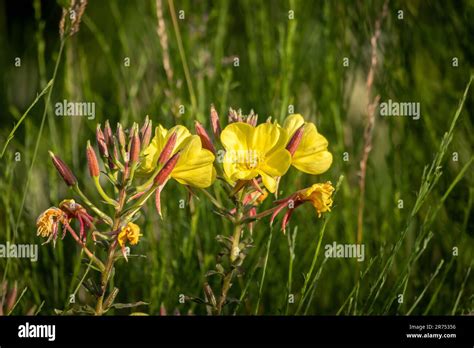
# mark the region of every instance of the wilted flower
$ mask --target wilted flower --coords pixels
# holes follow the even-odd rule
[[[118,235],[117,239],[122,251],[124,258],[128,261],[127,255],[125,249],[126,243],[130,243],[130,245],[134,245],[138,244],[139,240],[142,235],[141,233],[140,235],[140,230],[139,226],[131,222],[128,222],[122,229]]]
[[[131,244],[131,245],[135,245],[138,244],[139,240],[142,235],[141,233],[140,235],[140,230],[139,226],[131,222],[129,222],[123,227],[118,236],[118,242],[121,247],[123,247],[127,242]]]
[[[69,219],[64,211],[56,207],[51,207],[45,211],[38,217],[36,222],[37,230],[37,235],[48,239],[45,243],[52,241],[56,242],[59,225],[62,224],[64,228],[69,224]]]
[[[286,208],[288,209],[285,214],[282,221],[282,230],[284,231],[294,210],[300,205],[306,202],[310,202],[314,207],[319,217],[321,217],[321,214],[329,211],[333,203],[332,196],[334,189],[330,181],[323,183],[317,183],[312,185],[311,187],[300,190],[284,199],[276,201],[278,205],[272,215],[271,220],[271,224],[280,211]]]
[[[88,214],[87,210],[81,205],[77,203],[72,199],[67,199],[62,201],[59,205],[59,207],[62,211],[66,213],[68,219],[77,219],[80,225],[80,237],[83,242],[86,238],[86,230],[90,228],[94,225],[92,216]]]

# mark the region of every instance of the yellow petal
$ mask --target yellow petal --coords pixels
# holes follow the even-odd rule
[[[311,174],[320,174],[328,170],[332,163],[332,155],[327,150],[328,143],[325,137],[318,133],[314,124],[310,123],[307,123],[304,128],[303,136],[299,145],[292,159],[292,164],[299,170]]]
[[[163,143],[162,148],[163,148],[166,143],[173,133],[176,133],[176,143],[173,152],[173,154],[182,149],[185,144],[185,143],[191,135],[190,131],[185,127],[181,125],[176,125],[167,131],[166,138]]]
[[[289,138],[291,138],[298,128],[305,123],[304,118],[299,114],[292,114],[287,117],[284,122],[284,127],[288,133]]]
[[[276,190],[277,183],[275,178],[269,175],[264,172],[260,172],[261,177],[264,185],[267,189],[269,192],[274,193]]]
[[[215,179],[215,171],[213,164],[215,158],[212,152],[202,148],[201,139],[196,135],[192,135],[181,144],[182,148],[178,162],[170,175],[180,183],[183,184],[201,188],[209,187]]]
[[[184,143],[191,135],[191,134],[187,128],[181,125],[177,125],[169,130],[165,129],[160,123],[155,129],[155,135],[150,144],[144,151],[144,158],[137,173],[137,174],[141,175],[145,174],[149,174],[155,170],[157,162],[162,150],[172,134],[176,132],[177,136],[176,143],[173,152],[173,154],[182,148]]]
[[[263,166],[262,165],[262,170],[267,174],[275,177],[282,176],[286,173],[290,166],[292,162],[291,155],[286,149],[282,148],[272,153],[270,156],[265,158],[265,162]]]
[[[223,161],[223,165],[224,171],[226,175],[231,181],[242,180],[249,180],[255,178],[258,174],[257,170],[253,168],[248,168],[243,161],[243,157],[236,156],[234,150],[228,150],[224,156]]]
[[[140,167],[137,172],[139,174],[147,174],[151,173],[155,169],[158,158],[165,143],[165,139],[167,134],[167,130],[161,125],[160,125],[155,128],[155,135],[149,145],[145,150],[143,154],[144,157],[141,163]]]
[[[315,175],[323,173],[329,169],[332,163],[332,154],[326,150],[321,152],[313,153],[306,156],[299,157],[296,161],[294,158],[292,163],[294,167],[301,171],[306,173]]]
[[[268,155],[277,150],[281,149],[285,147],[288,140],[287,136],[287,132],[276,124],[268,123],[263,123],[256,127],[253,133],[251,148],[263,154]]]
[[[245,150],[249,149],[253,135],[254,131],[254,127],[246,123],[241,122],[237,122],[228,125],[221,133],[221,140],[222,144],[226,151],[237,150]]]

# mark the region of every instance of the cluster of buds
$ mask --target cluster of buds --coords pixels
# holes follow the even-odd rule
[[[232,108],[229,109],[228,118],[228,123],[242,122],[247,123],[254,127],[257,125],[258,120],[258,116],[259,115],[255,114],[253,110],[250,111],[250,114],[246,115],[243,115],[241,109],[237,110],[236,111]]]
[[[120,123],[117,124],[115,135],[113,132],[108,121],[105,122],[104,130],[98,125],[96,131],[96,138],[100,156],[102,157],[107,174],[121,170],[126,177],[133,179],[133,174],[139,164],[143,152],[150,143],[152,134],[152,122],[147,116],[143,125],[140,129],[137,123],[134,123],[132,127],[127,131],[128,135]],[[87,155],[90,173],[92,177],[99,177],[99,165],[93,148],[88,143]]]
[[[170,136],[159,156],[155,172],[142,185],[132,185],[137,171],[145,156],[145,151],[150,144],[153,130],[152,122],[147,116],[141,128],[135,122],[127,131],[119,122],[114,133],[107,120],[103,129],[99,123],[96,130],[96,138],[99,157],[89,140],[86,147],[86,155],[89,174],[94,183],[97,192],[105,204],[113,207],[115,211],[113,219],[96,206],[80,189],[77,178],[67,164],[52,152],[50,152],[53,163],[64,182],[78,194],[83,202],[97,217],[98,221],[110,226],[112,230],[106,233],[94,232],[104,240],[115,239],[122,248],[122,252],[125,259],[125,241],[129,241],[131,245],[137,245],[140,235],[138,226],[130,222],[137,218],[137,213],[149,197],[156,192],[156,201],[157,210],[161,215],[160,200],[160,193],[167,181],[180,156],[179,152],[173,153],[177,139],[176,133]],[[48,241],[56,241],[59,225],[63,226],[63,237],[68,230],[76,235],[70,223],[72,219],[76,219],[80,226],[78,241],[83,244],[86,240],[86,233],[94,224],[94,220],[85,208],[71,200],[65,200],[59,206],[50,208],[41,214],[37,221],[38,235],[48,237]],[[105,176],[114,186],[114,192],[118,192],[118,196],[113,198],[107,194],[100,181],[101,176]]]

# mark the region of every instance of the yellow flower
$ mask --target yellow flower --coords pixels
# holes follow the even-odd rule
[[[51,207],[42,213],[38,218],[36,222],[37,228],[37,235],[43,237],[49,237],[57,234],[57,230],[60,223],[63,224],[69,223],[65,213],[60,209],[55,207]]]
[[[160,125],[155,129],[155,135],[149,146],[145,149],[144,154],[145,157],[142,162],[139,172],[141,174],[151,174],[155,169],[161,152],[171,135],[176,131],[176,143],[172,155],[180,150],[180,156],[178,161],[171,173],[171,177],[178,181],[179,183],[196,187],[203,188],[210,186],[215,179],[216,173],[213,164],[215,158],[212,152],[202,148],[202,143],[198,135],[192,135],[186,127],[178,125],[168,130]]]
[[[297,200],[308,201],[312,203],[318,213],[318,217],[320,217],[322,213],[329,211],[333,203],[332,196],[334,189],[330,181],[324,183],[320,183],[314,184],[310,187],[305,189],[298,192],[298,196]]]
[[[140,235],[140,230],[139,226],[131,222],[130,222],[122,228],[122,229],[118,236],[118,241],[121,247],[124,247],[127,241],[132,245],[134,245],[138,244],[139,240],[139,239],[142,235],[141,233]]]
[[[327,150],[328,142],[325,137],[318,133],[315,125],[310,122],[305,123],[303,117],[299,114],[294,114],[287,117],[284,123],[284,127],[287,131],[290,139],[300,126],[304,125],[302,138],[292,158],[292,165],[302,172],[313,174],[320,174],[328,170],[332,163],[332,154]]]
[[[285,174],[291,164],[291,155],[285,148],[288,138],[287,132],[282,128],[277,125],[269,123],[265,123],[255,127],[249,124],[241,122],[236,122],[228,125],[221,133],[221,142],[226,151],[223,160],[223,167],[226,175],[231,181],[244,180],[250,180],[260,175],[265,186],[271,193],[275,192],[277,184],[275,179]]]

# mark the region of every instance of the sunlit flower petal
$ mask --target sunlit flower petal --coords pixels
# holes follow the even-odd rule
[[[289,134],[290,138],[300,126],[304,124],[302,138],[292,158],[292,165],[302,172],[313,174],[320,174],[328,170],[332,163],[332,154],[327,150],[328,142],[325,137],[318,133],[316,126],[312,123],[305,123],[303,117],[298,114],[288,116],[284,123],[284,127]]]
[[[285,174],[291,163],[291,155],[285,148],[288,138],[287,131],[275,124],[267,123],[254,127],[246,123],[240,122],[236,122],[227,126],[221,133],[221,141],[226,151],[223,161],[223,166],[226,177],[232,181],[243,180],[250,180],[260,175],[265,186],[271,192],[275,192],[276,188],[276,178]]]
[[[168,130],[159,125],[156,129],[154,138],[144,152],[145,157],[139,170],[139,174],[150,174],[156,169],[159,156],[165,145],[172,134],[176,134],[176,141],[172,155],[180,151],[180,157],[170,176],[182,184],[203,188],[209,186],[214,182],[216,175],[213,163],[215,158],[212,152],[202,148],[202,144],[199,136],[192,135],[186,127],[178,125]]]

